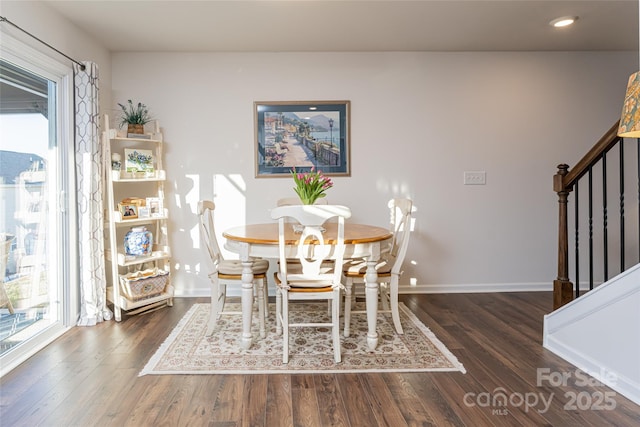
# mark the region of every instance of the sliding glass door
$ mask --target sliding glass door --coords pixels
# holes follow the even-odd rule
[[[71,219],[68,198],[71,176],[68,172],[74,169],[70,154],[71,144],[69,118],[69,71],[65,77],[64,68],[47,66],[51,62],[36,55],[16,55],[3,51],[0,60],[0,362],[3,373],[56,337],[70,325],[70,285],[74,283],[71,273],[71,250],[74,244],[67,238]]]

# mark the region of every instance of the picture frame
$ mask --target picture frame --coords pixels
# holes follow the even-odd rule
[[[125,172],[134,174],[139,173],[144,173],[151,176],[154,172],[153,157],[153,151],[151,150],[134,148],[124,148],[124,168]]]
[[[122,220],[138,219],[138,212],[139,206],[136,204],[122,204],[122,203],[118,205]]]
[[[350,101],[255,101],[254,106],[255,174],[257,178],[268,177],[289,177],[292,169],[303,173],[309,171],[313,168],[328,176],[350,176]]]
[[[139,207],[138,210],[138,218],[149,218],[150,216],[150,211],[148,207]]]
[[[149,215],[152,217],[162,217],[164,214],[164,210],[162,200],[158,197],[150,197],[146,199],[146,207],[149,211]]]

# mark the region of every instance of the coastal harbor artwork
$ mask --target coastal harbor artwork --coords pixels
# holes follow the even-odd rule
[[[256,155],[256,177],[289,176],[292,168],[302,172],[315,168],[322,171],[325,175],[349,175],[349,101],[320,101],[296,102],[255,102]]]

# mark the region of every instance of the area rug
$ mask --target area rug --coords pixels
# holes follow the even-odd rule
[[[288,364],[282,364],[282,335],[276,335],[274,305],[270,304],[266,338],[260,339],[258,332],[257,314],[254,314],[253,332],[255,341],[249,350],[240,349],[241,321],[240,316],[222,316],[212,336],[205,337],[210,308],[210,304],[194,304],[151,358],[139,375],[186,374],[262,374],[285,373],[338,373],[455,371],[466,372],[463,366],[444,344],[401,303],[400,311],[404,334],[396,334],[390,314],[378,313],[377,326],[379,342],[375,351],[371,352],[366,343],[367,327],[366,314],[352,314],[351,335],[346,338],[341,334],[342,362],[337,364],[333,360],[332,340],[329,328],[294,328],[290,335],[290,355]],[[328,321],[327,304],[310,303],[290,304],[290,315],[294,323],[313,315],[316,321]],[[227,304],[226,310],[240,310],[240,304]],[[364,303],[359,303],[355,310],[364,309]]]

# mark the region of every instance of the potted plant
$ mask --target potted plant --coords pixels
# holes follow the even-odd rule
[[[146,105],[139,102],[135,104],[130,100],[128,100],[126,105],[118,103],[121,109],[120,124],[121,129],[127,123],[127,132],[135,134],[144,134],[144,125],[153,119],[152,118]]]
[[[294,190],[299,197],[302,203],[306,205],[313,205],[318,198],[322,198],[326,196],[325,191],[333,187],[333,181],[328,177],[322,174],[322,172],[312,167],[310,171],[306,173],[297,172],[294,166],[291,171],[295,184]]]

